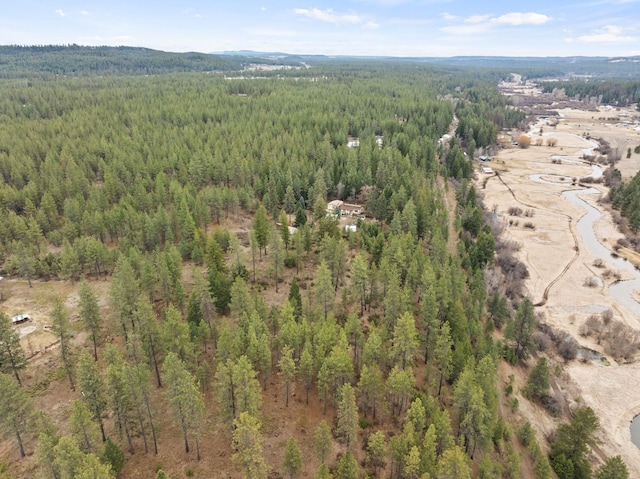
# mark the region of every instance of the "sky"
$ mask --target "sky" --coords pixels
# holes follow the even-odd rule
[[[175,52],[194,51],[207,53],[237,50],[307,54],[382,56],[418,56],[445,57],[462,55],[481,56],[621,56],[640,55],[640,0],[540,0],[534,1],[418,0],[79,0],[3,0],[0,10],[0,44],[36,45],[59,44],[137,46]]]

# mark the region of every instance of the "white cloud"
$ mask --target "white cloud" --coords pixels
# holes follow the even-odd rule
[[[532,13],[513,12],[498,16],[494,16],[486,14],[482,15],[473,15],[463,19],[461,24],[459,18],[455,16],[447,14],[442,14],[443,19],[453,23],[442,28],[443,32],[459,35],[468,35],[481,33],[502,26],[541,25],[552,21],[551,17],[538,13]]]
[[[80,11],[80,13],[81,15],[86,16],[90,15],[90,14],[87,10],[84,10]]]
[[[455,35],[470,35],[484,32],[490,29],[490,25],[487,23],[478,23],[474,24],[467,24],[451,25],[443,27],[441,30],[447,33]]]
[[[620,27],[612,25],[607,25],[591,34],[579,36],[576,40],[586,43],[614,43],[631,42],[635,40],[633,36],[624,35],[624,30]]]
[[[360,16],[354,13],[348,13],[340,14],[331,9],[322,10],[317,8],[308,9],[306,8],[298,8],[293,11],[298,15],[311,19],[336,24],[359,24],[364,22],[364,19]]]
[[[66,14],[63,10],[59,9],[54,12],[61,17],[62,17],[66,16]]]
[[[492,16],[488,15],[474,15],[465,19],[464,22],[470,24],[475,24],[484,23],[490,20]]]
[[[363,28],[373,30],[377,29],[381,26],[377,23],[372,21],[367,21],[363,26]]]
[[[547,23],[552,19],[546,15],[537,13],[529,12],[530,13],[513,12],[491,19],[491,21],[499,24],[514,25],[539,25]]]
[[[266,9],[268,8],[264,6],[259,10],[264,11],[268,10]]]

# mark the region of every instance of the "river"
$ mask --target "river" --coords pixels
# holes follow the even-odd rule
[[[594,228],[595,222],[601,218],[602,212],[585,201],[581,196],[588,195],[600,194],[599,190],[592,188],[568,190],[563,192],[563,197],[573,204],[587,212],[576,222],[576,230],[586,248],[604,262],[630,274],[631,278],[615,282],[608,287],[609,295],[617,302],[620,307],[624,308],[634,316],[640,318],[640,304],[634,298],[634,291],[640,291],[640,273],[630,262],[619,256],[612,256],[612,252],[597,239]],[[538,174],[529,176],[531,180],[540,183],[562,186],[567,185],[561,181],[566,181],[566,177],[551,175],[542,175]],[[640,449],[640,414],[633,419],[631,426],[631,440]],[[597,178],[602,175],[602,170],[596,166],[592,166],[592,172],[590,176]],[[557,182],[549,180],[557,178]]]

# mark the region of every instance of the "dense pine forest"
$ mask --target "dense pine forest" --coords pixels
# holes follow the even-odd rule
[[[0,46],[0,78],[31,78],[38,77],[51,78],[57,76],[135,75],[144,75],[188,71],[196,72],[241,70],[252,62],[268,65],[275,63],[271,60],[233,56],[216,56],[199,53],[184,54],[163,52],[143,48],[127,47],[87,47],[75,45],[68,45],[14,46]]]
[[[566,95],[572,98],[583,99],[591,97],[597,98],[599,102],[610,105],[625,106],[629,106],[640,102],[640,81],[636,80],[624,80],[594,81],[574,80],[572,81],[564,81],[542,82],[540,85],[545,93],[550,93],[557,89],[561,89],[565,91]]]
[[[260,78],[210,72],[217,69],[238,70],[238,60],[213,57],[205,73],[164,71],[171,60],[156,53],[157,61],[115,49],[101,61],[120,65],[109,75],[31,76],[31,61],[18,51],[0,81],[0,256],[1,274],[34,290],[49,283],[72,286],[76,300],[58,296],[50,306],[48,324],[57,344],[43,361],[28,359],[6,312],[0,313],[0,425],[6,434],[0,465],[0,477],[90,478],[137,477],[300,477],[302,473],[320,478],[392,477],[414,479],[551,477],[551,465],[528,424],[506,424],[499,410],[498,364],[505,357],[515,364],[532,354],[535,319],[532,304],[521,297],[507,303],[501,290],[487,291],[484,274],[494,261],[495,241],[472,186],[473,154],[495,144],[499,129],[516,126],[524,117],[498,94],[496,72],[403,62],[331,62]],[[586,454],[598,421],[588,409],[560,429],[551,454],[555,469],[571,470],[569,477],[591,477]],[[93,68],[100,49],[56,65],[55,48],[33,49],[52,66],[51,73],[72,71],[76,61]],[[335,199],[365,207],[354,228],[345,229],[326,204]],[[543,363],[531,384],[532,398],[548,389],[548,371]],[[54,395],[62,389],[68,398],[58,405]]]

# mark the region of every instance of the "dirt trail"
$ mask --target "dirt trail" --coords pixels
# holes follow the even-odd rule
[[[577,236],[576,235],[572,223],[572,217],[569,215],[564,215],[568,220],[569,224],[569,228],[573,238],[575,253],[573,257],[567,264],[560,274],[547,285],[545,289],[541,300],[533,305],[537,307],[544,306],[547,302],[550,289],[563,278],[580,255],[580,249]],[[508,190],[515,201],[516,201],[524,206],[535,209],[540,209],[538,205],[534,205],[524,202],[517,197],[512,189],[496,171],[496,176]],[[556,213],[549,210],[550,213]]]

